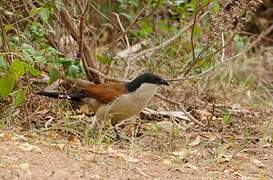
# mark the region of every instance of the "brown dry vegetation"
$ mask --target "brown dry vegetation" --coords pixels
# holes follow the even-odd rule
[[[25,74],[16,81],[16,85],[10,94],[0,99],[0,121],[2,129],[0,135],[0,179],[198,179],[273,179],[273,125],[272,121],[273,93],[272,15],[272,1],[265,1],[261,6],[259,1],[220,1],[219,7],[202,0],[193,13],[184,13],[184,6],[176,7],[169,0],[165,5],[157,4],[148,6],[146,1],[138,1],[137,7],[127,3],[117,6],[114,1],[98,1],[85,7],[84,1],[71,1],[63,3],[60,10],[54,10],[46,24],[38,14],[29,15],[29,10],[45,6],[34,1],[0,2],[2,28],[1,33],[2,39],[0,56],[9,64],[14,61],[11,54],[20,58],[40,70],[41,74],[33,78],[30,73]],[[96,82],[118,79],[130,79],[141,72],[147,70],[160,74],[170,80],[171,87],[160,90],[160,96],[155,97],[149,105],[150,109],[167,112],[187,110],[194,119],[180,118],[174,115],[148,115],[144,113],[122,126],[122,132],[130,138],[130,142],[117,140],[111,128],[94,132],[90,124],[93,116],[83,106],[37,96],[34,91],[48,87],[48,76],[50,82],[70,76],[65,65],[57,66],[54,61],[55,56],[47,52],[47,44],[61,52],[60,57],[69,57],[76,62],[80,60],[86,75],[79,73],[77,77],[90,79]],[[34,60],[30,62],[20,50],[26,47],[19,43],[14,47],[12,43],[18,35],[24,43],[29,44],[38,52],[42,53],[46,60],[41,62]],[[25,94],[23,103],[16,104],[16,92],[23,89]],[[143,44],[128,54],[122,50],[128,50],[128,41],[131,46]],[[58,84],[58,90],[74,89],[63,83]],[[41,24],[41,30],[46,32],[41,39],[37,24]],[[33,37],[27,28],[36,26],[31,32],[38,36]],[[58,72],[57,77],[52,77],[52,68]],[[113,12],[126,13],[118,18]],[[109,7],[107,14],[103,9],[106,3]],[[124,27],[125,31],[120,28],[119,20]],[[136,19],[127,19],[131,14]],[[23,36],[35,38],[30,40]],[[33,59],[41,57],[36,54]],[[8,30],[10,24],[15,25]]]

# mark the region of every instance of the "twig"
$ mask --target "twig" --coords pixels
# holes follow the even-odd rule
[[[138,59],[139,57],[144,56],[147,54],[156,52],[157,51],[171,44],[175,41],[187,30],[192,26],[193,22],[192,20],[189,24],[188,24],[183,28],[175,35],[161,44],[161,45],[148,49],[145,50],[128,58],[130,62],[131,61],[134,61]],[[209,12],[205,12],[202,16],[200,16],[199,20],[205,17],[208,13]]]
[[[121,22],[119,15],[117,13],[113,13],[116,17],[118,21],[120,27],[123,32],[125,32],[125,29],[124,28]],[[128,49],[130,46],[129,40],[127,35],[125,34],[127,33],[124,33],[125,38],[127,46]]]
[[[95,61],[87,45],[83,42],[83,52],[84,58],[82,58],[84,67],[87,75],[87,77],[90,81],[91,80],[93,79],[94,83],[99,84],[101,83],[101,81],[99,77],[96,73],[90,72],[88,70],[89,67],[95,69],[95,65],[94,63]],[[60,12],[61,19],[72,36],[76,42],[79,37],[79,36],[75,28],[76,26],[69,15],[68,11],[64,8],[62,8]]]
[[[197,9],[194,14],[193,24],[192,24],[191,39],[191,46],[192,52],[193,62],[195,59],[195,53],[194,38],[194,32],[195,26],[198,16],[199,11]]]
[[[92,4],[90,0],[89,2],[90,6],[99,14],[108,21],[114,26],[118,29],[120,29],[119,26],[114,23],[111,19],[106,16]]]
[[[159,94],[156,94],[155,96],[171,104],[178,106],[180,109],[189,119],[202,127],[203,127],[207,126],[205,125],[201,122],[197,120],[189,113],[184,109],[180,103],[176,102],[166,98],[166,97],[163,96]]]
[[[221,62],[223,62],[225,57],[225,45],[224,32],[221,32],[222,46],[222,51]]]
[[[85,8],[83,9],[80,3],[81,2],[76,1],[79,3],[79,6],[82,12],[81,13],[80,23],[79,30],[79,38],[78,42],[79,48],[79,55],[80,55],[79,59],[83,59],[84,58],[83,55],[83,46],[84,30],[84,19],[89,6],[86,4],[89,2],[85,1],[85,5],[84,6]]]
[[[271,25],[268,29],[259,35],[256,40],[252,42],[249,46],[237,54],[231,57],[226,59],[223,61],[219,63],[214,65],[214,66],[199,74],[187,77],[183,77],[168,79],[168,81],[178,81],[190,79],[194,79],[202,76],[207,74],[213,70],[217,67],[223,64],[231,61],[239,57],[247,52],[263,39],[269,34],[273,31],[273,25]]]
[[[116,82],[126,82],[126,80],[121,80],[113,78],[110,77],[101,72],[100,72],[97,70],[90,67],[89,66],[88,70],[94,73],[95,73],[103,78],[103,79]]]
[[[126,29],[127,30],[124,30],[112,44],[111,44],[109,49],[111,50],[117,42],[119,42],[122,37],[126,34],[127,34],[128,31],[135,25],[138,20],[139,16],[143,13],[146,8],[146,6],[142,8],[137,14],[134,19]]]
[[[180,77],[168,79],[168,81],[182,81],[188,79],[192,79],[196,77],[194,76],[199,76],[199,74],[197,75],[195,75],[187,77],[187,75],[190,71],[196,64],[200,58],[201,57],[202,57],[207,50],[215,43],[216,39],[214,39],[214,41],[211,45],[207,45],[198,55],[196,58],[196,60],[192,63],[190,65],[184,73],[182,77]],[[219,52],[224,48],[229,45],[232,41],[234,36],[236,35],[234,34],[228,43],[227,43],[222,47],[221,47],[214,52],[211,56],[215,55]],[[203,74],[202,72],[200,75]],[[215,67],[214,65],[213,69]]]

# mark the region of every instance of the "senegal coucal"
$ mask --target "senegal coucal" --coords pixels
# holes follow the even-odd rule
[[[95,113],[96,117],[100,119],[110,118],[113,125],[114,125],[123,120],[131,117],[139,113],[146,107],[149,102],[161,85],[169,85],[168,82],[159,76],[151,73],[143,73],[130,82],[113,83],[99,84],[94,84],[87,82],[79,82],[78,84],[80,91],[76,93],[69,94],[54,92],[48,92],[42,91],[37,93],[37,94],[54,98],[66,99],[74,101],[87,103],[92,109]]]

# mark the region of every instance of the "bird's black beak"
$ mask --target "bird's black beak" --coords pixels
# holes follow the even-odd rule
[[[162,79],[160,84],[163,85],[169,86],[169,84],[166,80]]]

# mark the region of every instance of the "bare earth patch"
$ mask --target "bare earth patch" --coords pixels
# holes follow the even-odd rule
[[[165,152],[147,151],[135,149],[128,149],[113,145],[103,146],[99,148],[92,148],[89,146],[85,146],[78,144],[63,144],[49,143],[45,141],[33,141],[33,139],[25,136],[19,136],[13,133],[7,132],[2,132],[0,142],[0,178],[3,179],[148,179],[190,179],[201,177],[206,179],[221,178],[233,179],[250,178],[264,178],[269,179],[273,178],[273,151],[272,144],[259,144],[242,147],[236,144],[223,144],[217,147],[218,154],[214,154],[208,153],[214,149],[201,143],[192,144],[194,148],[187,147],[171,152]]]

